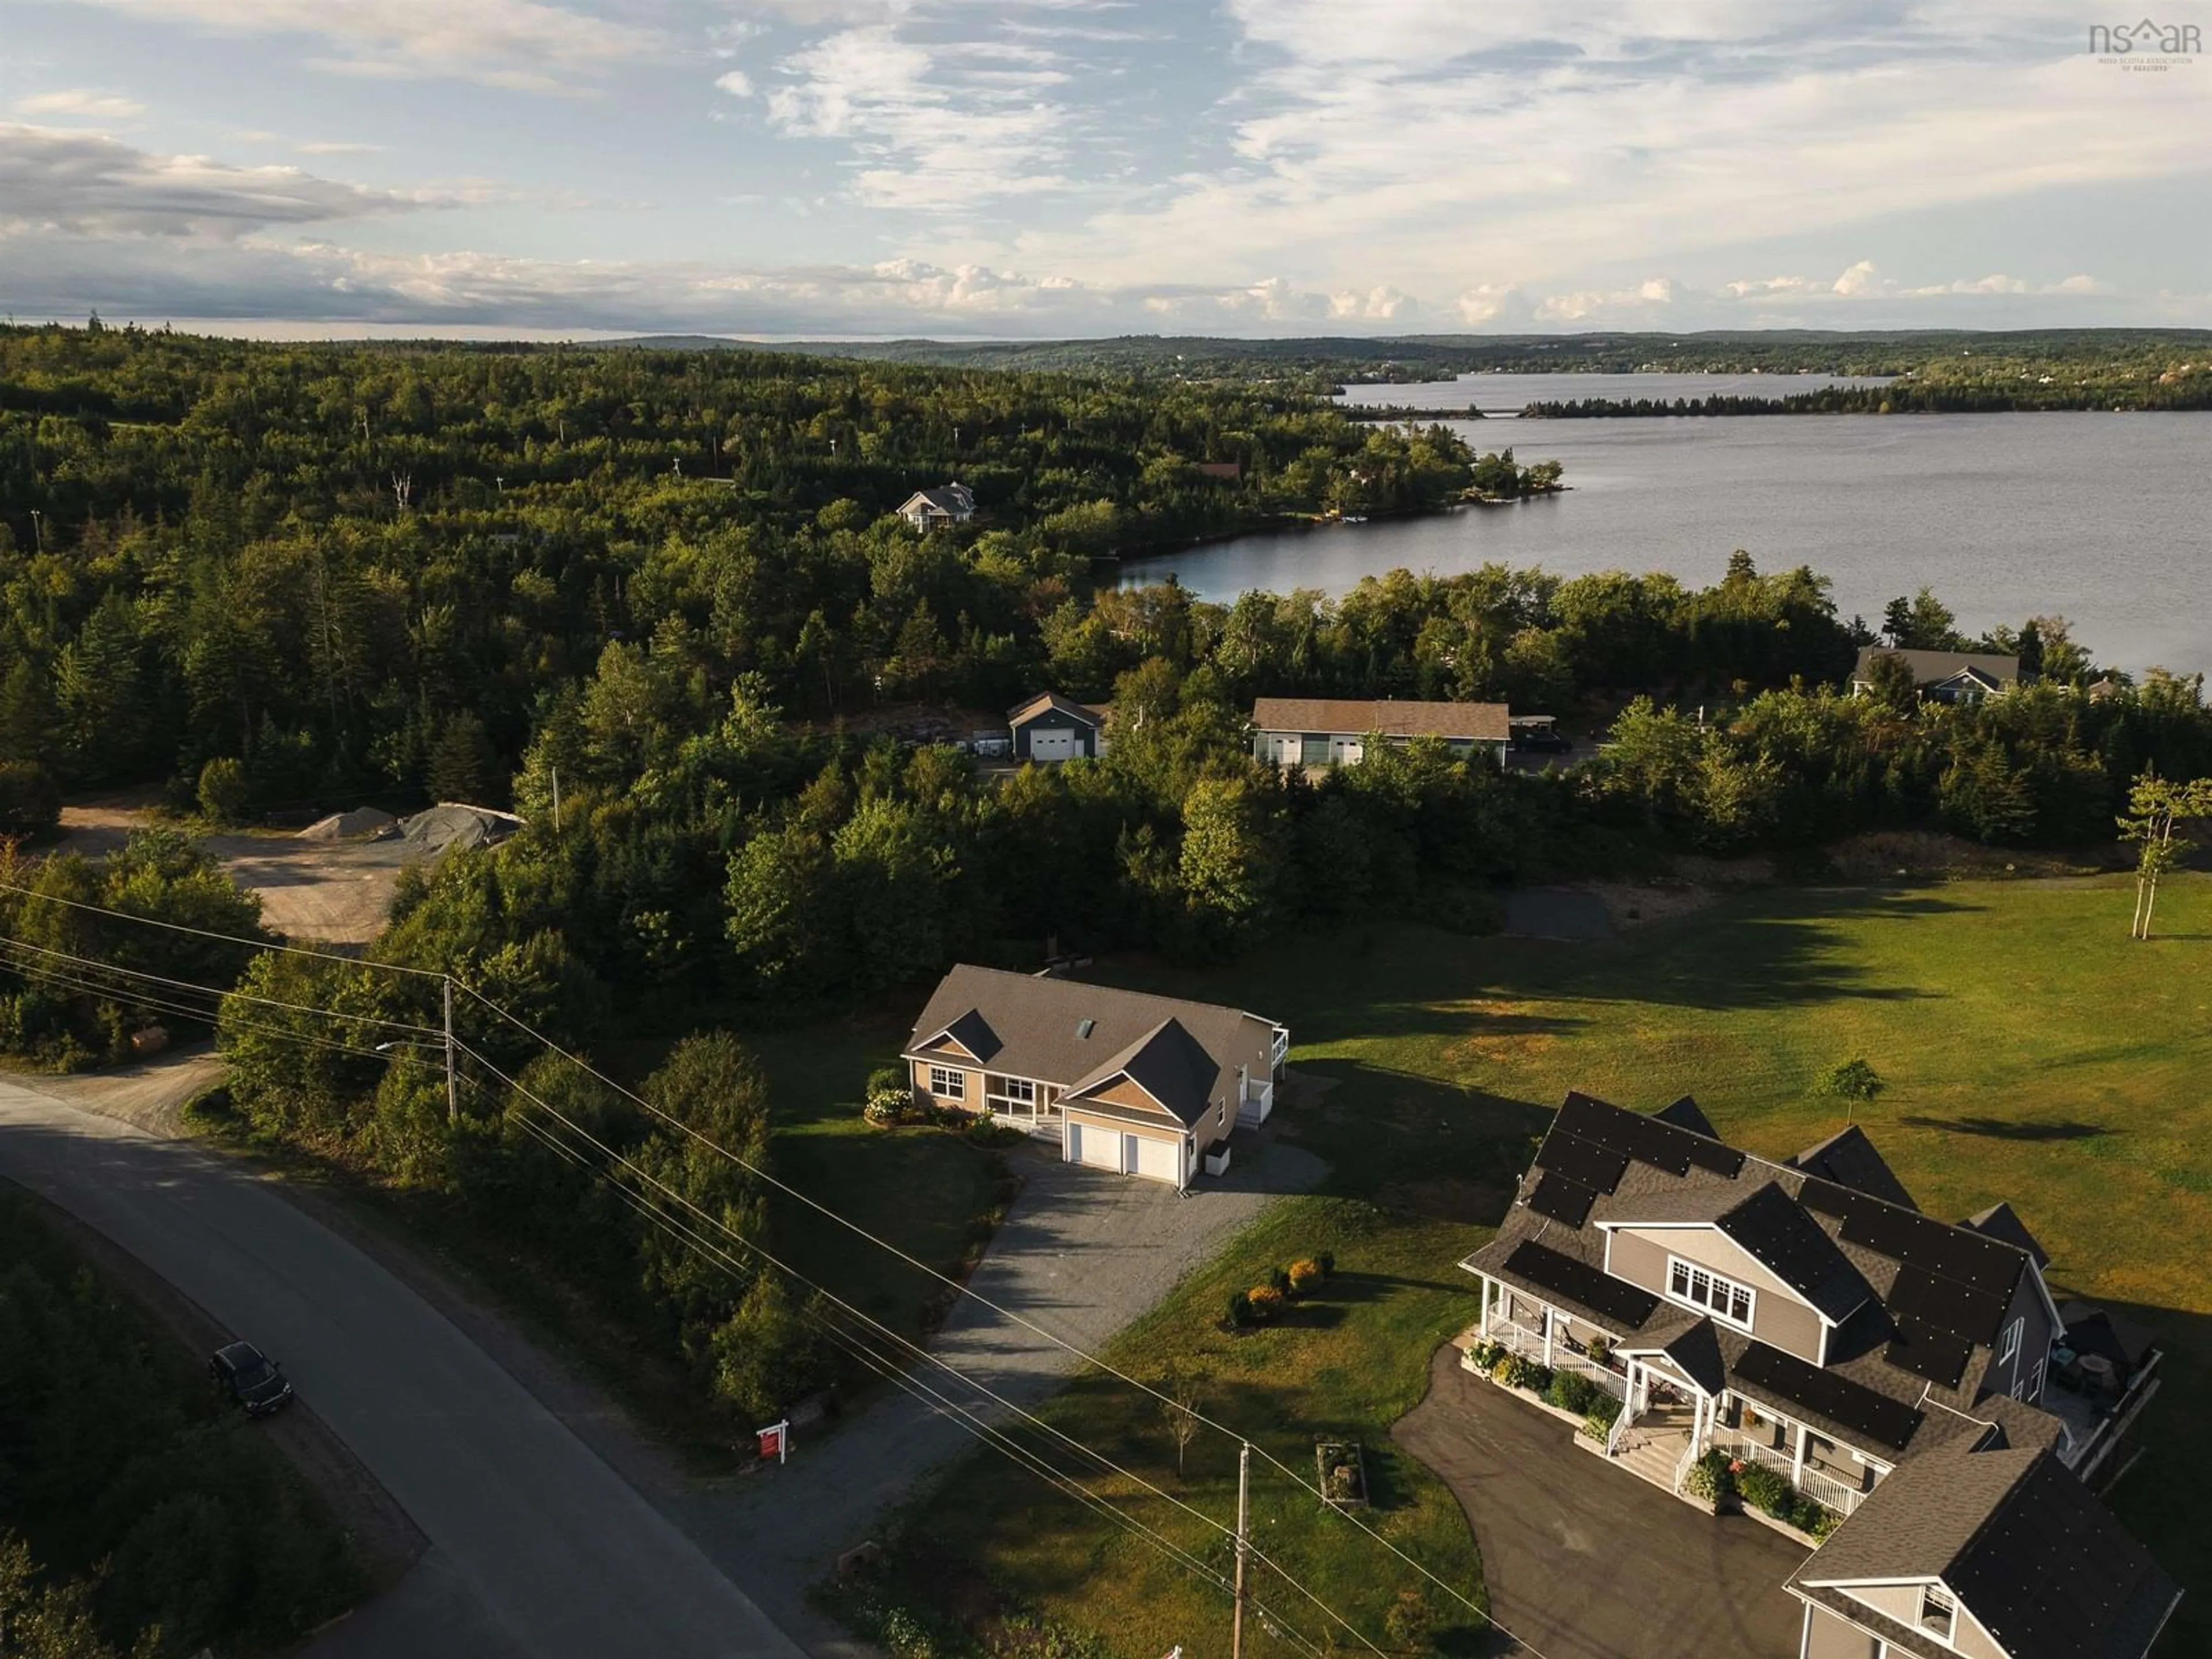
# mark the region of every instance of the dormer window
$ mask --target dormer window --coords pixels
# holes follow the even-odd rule
[[[1956,1609],[1954,1599],[1941,1584],[1931,1583],[1923,1587],[1919,1621],[1921,1629],[1948,1644],[1954,1641]]]
[[[1747,1331],[1752,1328],[1755,1291],[1701,1267],[1677,1257],[1669,1257],[1668,1292],[1672,1299],[1710,1313],[1715,1319]]]

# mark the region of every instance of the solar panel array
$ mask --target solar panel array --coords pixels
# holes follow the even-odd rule
[[[1886,1348],[1884,1357],[1892,1364],[1943,1387],[1955,1387],[1963,1375],[1972,1346],[1965,1340],[1911,1319],[1899,1319],[1896,1322],[1898,1335]]]
[[[2032,1467],[1982,1533],[1945,1571],[1946,1581],[2008,1652],[2036,1657],[2141,1651],[2125,1635],[2146,1644],[2157,1629],[2176,1588],[2079,1481],[2048,1455]]]
[[[1721,1230],[1817,1306],[1827,1301],[1838,1305],[1821,1307],[1832,1317],[1838,1317],[1867,1298],[1868,1290],[1831,1239],[1778,1185],[1770,1181],[1717,1219]]]
[[[1707,1138],[1575,1091],[1568,1095],[1555,1121],[1555,1128],[1632,1159],[1677,1176],[1686,1176],[1693,1165],[1733,1179],[1741,1169],[1746,1155]]]
[[[1555,1171],[1547,1171],[1526,1200],[1528,1209],[1574,1228],[1583,1227],[1597,1196],[1594,1190]]]
[[[2013,1246],[1821,1180],[1808,1178],[1799,1197],[1804,1206],[1838,1220],[1843,1239],[1896,1261],[1901,1268],[1885,1301],[1894,1318],[1917,1322],[1969,1343],[1992,1344],[2021,1270],[2024,1252]]]
[[[1532,1240],[1521,1243],[1504,1262],[1505,1270],[1594,1311],[1624,1332],[1637,1329],[1657,1307],[1660,1299],[1650,1292]]]
[[[1765,1344],[1753,1341],[1731,1368],[1733,1380],[1762,1389],[1784,1401],[1843,1426],[1862,1443],[1902,1452],[1923,1419],[1923,1413],[1837,1373],[1826,1371]]]
[[[1613,1191],[1630,1161],[1627,1152],[1589,1139],[1555,1125],[1540,1146],[1535,1160],[1538,1165],[1593,1189],[1608,1193]]]

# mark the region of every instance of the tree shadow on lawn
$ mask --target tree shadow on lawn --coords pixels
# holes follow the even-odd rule
[[[1978,1116],[1945,1119],[1923,1115],[1905,1115],[1897,1120],[1901,1125],[1933,1129],[1943,1132],[2026,1142],[2061,1141],[2098,1138],[2118,1133],[2105,1126],[2073,1121],[2045,1122],[2007,1120]]]

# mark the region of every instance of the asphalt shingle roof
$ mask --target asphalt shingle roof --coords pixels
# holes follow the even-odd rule
[[[1377,701],[1279,697],[1257,698],[1251,720],[1258,730],[1335,734],[1358,737],[1375,732],[1391,737],[1434,736],[1448,739],[1504,743],[1510,740],[1509,706],[1500,703]]]
[[[1064,978],[1037,976],[963,964],[949,971],[927,1004],[908,1041],[905,1052],[914,1055],[941,1034],[988,1032],[997,1045],[982,1062],[1001,1075],[1036,1079],[1070,1092],[1129,1064],[1144,1067],[1140,1087],[1161,1086],[1186,1102],[1198,1091],[1175,1074],[1178,1063],[1188,1078],[1209,1066],[1203,1098],[1218,1095],[1224,1071],[1232,1089],[1237,1057],[1251,1047],[1251,1027],[1270,1030],[1273,1023],[1238,1009],[1118,989]]]

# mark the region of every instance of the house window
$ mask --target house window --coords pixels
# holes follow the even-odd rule
[[[1032,1081],[1012,1079],[1001,1079],[1000,1086],[1004,1097],[1010,1102],[1024,1104],[1034,1104],[1036,1098],[1036,1085]]]
[[[1950,1594],[1939,1584],[1931,1583],[1923,1587],[1919,1621],[1921,1628],[1948,1644],[1953,1640],[1955,1617],[1955,1603]]]
[[[1996,1360],[2000,1364],[2008,1363],[2013,1360],[2019,1349],[2024,1328],[2024,1319],[2016,1319],[2003,1330],[2001,1339],[2000,1349]]]
[[[1692,1263],[1670,1256],[1668,1285],[1671,1298],[1705,1310],[1722,1322],[1748,1330],[1752,1325],[1755,1297],[1753,1291]]]
[[[2026,1389],[2021,1397],[2031,1401],[2039,1400],[2043,1391],[2047,1362],[2039,1358],[2033,1367]]]
[[[962,1071],[933,1066],[930,1069],[930,1092],[939,1098],[964,1099],[965,1073]]]

